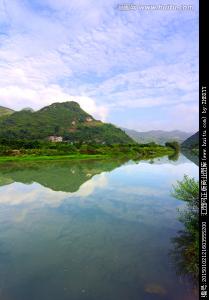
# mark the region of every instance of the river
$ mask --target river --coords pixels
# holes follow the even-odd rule
[[[188,279],[180,276],[175,262],[171,254],[173,247],[172,239],[178,235],[183,226],[178,220],[178,210],[184,207],[185,203],[171,196],[172,185],[183,178],[184,174],[198,178],[198,166],[181,154],[178,160],[172,161],[165,157],[147,161],[94,160],[90,161],[23,163],[5,163],[0,165],[0,300],[159,300],[189,300],[198,299],[192,284]]]

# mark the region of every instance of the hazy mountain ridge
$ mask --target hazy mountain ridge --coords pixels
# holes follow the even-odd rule
[[[157,130],[153,130],[145,132],[141,132],[134,130],[123,128],[122,128],[127,134],[137,142],[142,143],[147,143],[154,142],[158,144],[164,145],[166,143],[164,142],[172,141],[176,141],[180,143],[181,143],[193,134],[191,133],[189,133],[178,130],[169,131]]]

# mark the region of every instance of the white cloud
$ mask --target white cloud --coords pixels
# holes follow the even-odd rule
[[[141,71],[137,71],[120,74],[104,81],[100,84],[86,86],[86,92],[95,97],[99,95],[105,98],[106,102],[109,107],[127,107],[131,108],[138,107],[169,106],[175,104],[180,104],[190,102],[196,102],[198,105],[198,74],[197,74],[190,63],[184,64],[177,63],[173,64],[164,64],[160,66],[153,66]]]
[[[55,102],[61,102],[73,98],[80,103],[83,108],[96,117],[105,120],[110,112],[114,115],[114,109],[125,108],[162,106],[192,103],[198,103],[197,96],[198,89],[197,82],[198,50],[196,44],[198,28],[197,19],[197,6],[194,1],[190,1],[194,7],[193,12],[178,13],[174,12],[120,12],[115,9],[118,1],[90,1],[78,0],[74,1],[54,0],[37,1],[35,6],[29,1],[6,1],[0,0],[1,14],[1,22],[4,26],[5,34],[0,35],[0,73],[2,74],[0,82],[0,104],[18,109],[28,106],[36,108]],[[128,120],[133,121],[130,115]]]
[[[31,208],[37,207],[46,206],[45,205],[53,207],[57,207],[61,205],[63,201],[69,199],[73,199],[69,201],[78,201],[74,198],[80,197],[78,198],[84,198],[89,196],[94,193],[95,189],[103,189],[107,184],[107,178],[104,172],[100,175],[96,175],[92,178],[80,186],[79,190],[73,193],[69,193],[60,191],[56,191],[56,198],[54,191],[48,188],[44,187],[37,183],[34,183],[26,185],[24,184],[15,182],[2,187],[0,187],[0,204],[15,205],[22,205],[33,204]]]

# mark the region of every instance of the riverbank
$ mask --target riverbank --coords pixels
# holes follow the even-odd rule
[[[171,156],[175,154],[175,151],[168,147],[158,146],[156,147],[145,147],[141,149],[137,148],[135,149],[131,148],[131,149],[126,148],[122,149],[118,149],[113,148],[113,149],[105,152],[106,148],[99,149],[100,153],[80,153],[80,152],[72,154],[60,154],[56,155],[51,153],[46,155],[43,155],[35,153],[30,153],[30,151],[23,151],[27,153],[21,153],[14,155],[4,155],[0,156],[0,163],[6,162],[19,161],[43,161],[76,160],[102,159],[126,158],[135,160],[150,159],[158,157],[167,156],[165,155]],[[121,150],[117,152],[116,150]]]
[[[99,159],[104,158],[109,156],[101,155],[88,155],[76,154],[74,155],[53,155],[49,156],[45,155],[27,155],[9,156],[0,156],[0,164],[1,162],[20,161],[46,161],[57,160],[55,161],[62,160],[71,160],[78,159],[76,160],[95,159]]]

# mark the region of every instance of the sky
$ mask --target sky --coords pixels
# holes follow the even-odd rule
[[[55,102],[77,101],[81,107],[96,118],[124,127],[141,131],[156,130],[180,130],[190,132],[198,131],[198,5],[196,0],[140,0],[140,2],[128,1],[123,2],[112,0],[0,0],[0,105],[19,110],[26,107],[30,107],[36,110]],[[164,4],[191,5],[193,9],[157,10],[141,10],[138,5]],[[136,9],[121,10],[120,4],[128,3],[137,5]]]

